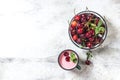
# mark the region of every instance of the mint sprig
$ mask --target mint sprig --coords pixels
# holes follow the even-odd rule
[[[71,52],[70,56],[70,60],[74,62],[75,64],[77,61],[77,59],[74,52]]]
[[[99,34],[100,33],[104,33],[105,32],[105,28],[101,26],[103,25],[101,24],[103,24],[101,20],[100,19],[96,28],[95,26],[95,35]]]

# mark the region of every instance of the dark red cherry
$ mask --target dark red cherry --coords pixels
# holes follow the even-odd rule
[[[85,35],[86,34],[82,34],[81,33],[80,38],[86,38]]]
[[[79,44],[81,44],[81,42],[82,42],[80,38],[78,38],[76,42]]]
[[[79,30],[80,27],[81,28],[83,28],[83,24],[79,24],[77,25]]]
[[[79,34],[83,33],[83,28],[79,28],[77,31],[78,35]]]
[[[64,59],[68,62],[70,62],[70,57],[68,56]]]
[[[84,14],[82,14],[81,17],[84,18],[87,16]]]
[[[92,17],[92,15],[88,15],[87,18],[87,20],[90,20]]]
[[[69,53],[68,52],[64,52],[64,56],[69,56]]]
[[[91,48],[92,46],[92,45],[89,41],[87,44],[87,47]]]
[[[78,15],[77,14],[74,18],[74,20],[78,20],[76,21],[80,20],[80,16]]]
[[[88,32],[85,34],[86,38],[90,38],[92,36],[90,32]]]
[[[81,22],[83,23],[86,22],[86,18],[81,18]]]
[[[95,35],[95,31],[94,30],[90,30],[90,34],[93,35]]]
[[[90,40],[88,41],[93,42],[94,40],[94,38],[92,37],[88,39]]]
[[[91,61],[87,60],[85,62],[86,65],[90,65],[91,63]]]
[[[75,29],[71,31],[71,34],[72,36],[76,34],[76,30]]]

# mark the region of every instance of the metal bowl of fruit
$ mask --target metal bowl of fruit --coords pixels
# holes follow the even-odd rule
[[[99,14],[93,11],[86,10],[86,11],[79,12],[79,13],[74,16],[71,20],[71,21],[69,25],[69,29],[68,30],[71,41],[78,47],[84,49],[88,50],[96,48],[101,45],[104,41],[107,35],[107,26],[106,22],[103,17]]]

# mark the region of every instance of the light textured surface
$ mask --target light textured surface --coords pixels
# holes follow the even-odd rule
[[[120,1],[118,0],[63,0],[1,0],[0,3],[0,80],[120,80],[120,36],[119,31],[120,33]],[[89,66],[87,66],[82,63],[86,58],[85,51],[78,48],[69,40],[68,32],[68,20],[70,20],[74,15],[74,8],[76,11],[76,13],[85,10],[86,6],[90,9],[89,10],[95,11],[99,13],[103,16],[105,16],[108,26],[108,30],[109,30],[107,38],[101,47],[98,48],[92,51],[94,56],[92,59],[93,64]],[[66,71],[60,68],[57,62],[57,58],[60,52],[65,49],[72,49],[79,53],[79,56],[81,60],[81,64],[82,68],[81,71],[76,70],[76,69],[72,71]]]

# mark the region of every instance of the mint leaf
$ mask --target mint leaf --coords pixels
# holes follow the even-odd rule
[[[100,20],[99,19],[98,26],[99,28],[102,24],[102,21]]]
[[[73,52],[71,52],[70,56],[73,57],[75,56],[75,53]]]
[[[104,33],[105,32],[105,28],[103,27],[99,27],[99,32]]]
[[[74,62],[75,64],[77,62],[76,57],[74,52],[73,51],[70,55],[70,60]]]
[[[99,27],[96,27],[95,30],[95,31],[96,36],[99,32]]]
[[[75,53],[73,51],[70,55],[70,57],[72,60],[75,59]]]
[[[77,61],[76,57],[74,60],[73,58],[73,62],[76,63]]]
[[[90,25],[93,27],[96,27],[96,24],[91,23]]]

